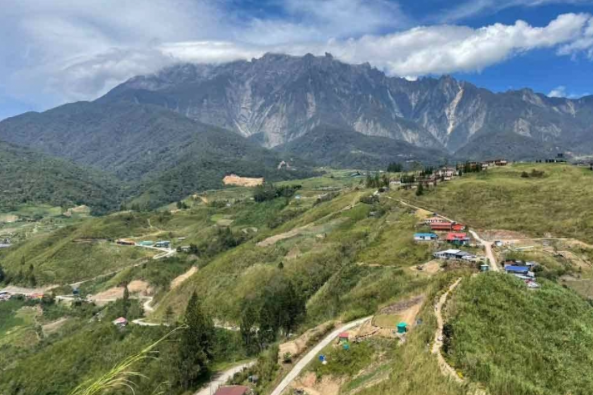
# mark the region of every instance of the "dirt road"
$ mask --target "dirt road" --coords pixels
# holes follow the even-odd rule
[[[500,271],[500,270],[495,257],[492,250],[492,242],[489,242],[480,238],[480,237],[475,231],[471,230],[470,231],[470,232],[474,238],[482,244],[485,248],[486,255],[490,263],[490,267],[492,271],[496,271],[496,272]]]
[[[432,350],[432,353],[437,355],[439,365],[443,374],[452,378],[461,384],[463,381],[457,374],[453,368],[447,363],[442,354],[441,351],[443,344],[443,334],[444,320],[442,316],[442,309],[445,304],[450,293],[458,286],[462,279],[460,277],[456,282],[451,285],[447,291],[440,298],[435,308],[435,313],[438,325],[437,329],[435,333],[434,342]]]
[[[217,373],[209,384],[194,394],[195,395],[213,395],[221,385],[223,385],[235,374],[242,371],[244,369],[250,367],[255,364],[255,361],[250,361],[234,367],[222,372]]]
[[[307,365],[316,358],[319,353],[328,345],[341,333],[358,326],[370,320],[373,317],[367,317],[349,323],[335,330],[327,336],[304,356],[304,357],[300,359],[294,367],[289,373],[281,382],[271,394],[272,395],[281,395],[286,388],[296,379]],[[207,395],[205,394],[198,394],[201,395]]]

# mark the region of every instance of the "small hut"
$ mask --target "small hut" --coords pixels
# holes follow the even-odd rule
[[[397,333],[401,334],[405,334],[407,331],[407,324],[404,322],[399,322],[401,323],[397,324]]]

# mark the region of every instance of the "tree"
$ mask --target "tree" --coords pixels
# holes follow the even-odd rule
[[[282,261],[280,261],[278,265],[278,269],[283,269],[284,267],[284,265]]]
[[[2,266],[0,264],[0,283],[3,283],[4,282],[6,278],[6,274]]]
[[[174,312],[171,306],[168,306],[165,312],[165,322],[169,324],[172,324],[174,319]]]
[[[403,168],[401,164],[399,163],[393,162],[389,164],[387,170],[389,172],[395,173],[402,172]]]
[[[256,325],[258,320],[257,311],[253,304],[253,300],[247,299],[244,303],[240,318],[240,331],[245,349],[248,355],[252,355],[257,353],[261,350],[260,345],[257,340],[257,334],[258,334]]]
[[[191,297],[186,308],[184,319],[184,323],[186,327],[181,336],[178,351],[178,357],[179,375],[178,380],[179,384],[183,389],[188,390],[197,385],[202,377],[208,373],[213,356],[213,346],[215,334],[212,320],[204,311],[195,291]]]
[[[130,303],[130,296],[127,282],[126,281],[123,285],[124,289],[123,295],[122,306],[122,317],[127,317],[129,311]]]
[[[423,195],[424,191],[424,187],[422,182],[420,182],[416,190],[416,196],[420,196]]]

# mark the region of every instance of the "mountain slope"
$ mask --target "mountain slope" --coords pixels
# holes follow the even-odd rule
[[[107,175],[75,165],[66,161],[45,156],[37,152],[0,141],[0,211],[10,211],[22,204],[30,204],[47,203],[57,206],[63,206],[88,205],[96,214],[111,210],[117,207],[121,196],[121,189],[117,180]]]
[[[0,138],[16,144],[28,146],[54,156],[65,158],[79,164],[90,166],[112,173],[128,183],[127,196],[136,196],[151,191],[150,207],[180,199],[197,190],[222,187],[221,181],[225,174],[232,173],[248,176],[262,176],[274,180],[304,177],[313,174],[298,164],[290,170],[278,170],[277,166],[282,160],[280,156],[232,132],[200,123],[158,106],[123,103],[106,104],[81,102],[62,106],[43,113],[29,113],[0,122]]]
[[[324,166],[364,169],[385,169],[391,161],[401,163],[415,161],[426,163],[440,163],[449,156],[445,151],[436,149],[428,149],[420,148],[403,141],[382,137],[366,136],[353,130],[343,129],[325,125],[321,125],[304,135],[284,145],[277,147],[277,150],[306,159]]]
[[[550,98],[527,89],[497,93],[445,76],[439,79],[425,78],[415,81],[389,77],[366,64],[350,65],[338,61],[328,54],[324,57],[266,54],[262,58],[219,65],[197,65],[187,64],[171,67],[153,75],[136,77],[117,87],[97,101],[102,103],[135,102],[159,105],[200,121],[234,130],[247,137],[252,137],[268,148],[281,145],[300,137],[322,123],[345,129],[353,129],[362,134],[392,138],[426,148],[445,148],[452,153],[462,148],[474,137],[484,133],[511,133],[526,137],[529,143],[561,146],[576,152],[593,152],[592,144],[582,145],[583,141],[590,142],[593,131],[593,101],[592,97],[579,99]]]

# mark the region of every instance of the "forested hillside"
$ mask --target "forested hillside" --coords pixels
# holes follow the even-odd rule
[[[79,205],[87,205],[96,213],[104,213],[118,207],[123,195],[121,185],[114,177],[101,172],[72,164],[67,161],[53,158],[25,148],[16,146],[0,141],[0,212],[11,211],[24,204],[32,205],[44,203],[56,206],[71,207]]]
[[[321,165],[340,168],[359,169],[386,169],[389,163],[421,162],[427,165],[444,163],[451,156],[443,150],[418,147],[401,140],[396,140],[385,137],[368,136],[347,128],[341,128],[325,125],[320,125],[304,135],[284,145],[277,147],[276,150],[300,157]]]

